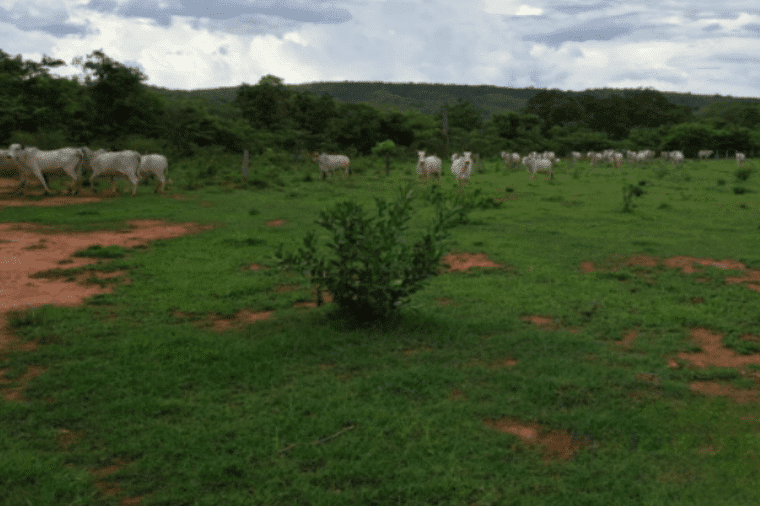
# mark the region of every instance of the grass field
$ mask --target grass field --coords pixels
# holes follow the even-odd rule
[[[137,195],[67,207],[0,207],[0,223],[23,222],[84,230],[116,227],[135,218],[214,225],[199,233],[150,243],[147,248],[93,248],[89,254],[106,259],[98,268],[124,271],[131,281],[73,308],[45,306],[13,314],[9,324],[17,337],[38,343],[38,349],[3,354],[0,365],[9,380],[19,379],[31,367],[44,368],[23,393],[27,403],[0,401],[0,504],[289,505],[687,504],[760,505],[760,294],[747,283],[725,283],[726,276],[741,276],[742,272],[698,264],[693,275],[667,266],[664,260],[678,256],[742,262],[746,272],[760,268],[760,175],[738,181],[734,161],[688,161],[682,169],[656,162],[648,166],[598,169],[562,163],[552,181],[539,174],[531,182],[525,170],[505,171],[500,161],[487,161],[464,190],[457,189],[445,163],[442,187],[493,197],[501,207],[475,210],[451,235],[452,251],[479,253],[508,268],[474,268],[433,277],[402,311],[402,322],[393,327],[347,328],[331,317],[332,304],[305,310],[296,304],[315,299],[303,276],[276,270],[271,254],[281,241],[292,250],[299,244],[320,210],[348,198],[375,212],[374,197],[392,198],[398,185],[413,178],[414,162],[386,177],[378,161],[356,160],[350,181],[339,175],[320,183],[315,166],[295,164],[273,176],[274,161],[262,161],[247,188],[232,183],[237,159],[191,161],[169,169],[181,201],[140,186]],[[220,332],[201,322],[207,314],[231,317],[241,310],[272,311],[270,318]],[[416,199],[417,213],[405,238],[416,238],[433,217],[429,204]],[[722,335],[723,362],[711,360],[705,343],[693,340],[708,331]],[[624,183],[644,189],[632,212],[622,213]],[[628,261],[632,255],[661,259],[656,264]]]

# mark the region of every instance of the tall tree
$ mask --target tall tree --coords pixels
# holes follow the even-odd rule
[[[82,67],[85,75],[81,80],[87,89],[92,103],[92,129],[98,136],[111,141],[130,134],[139,134],[145,136],[159,135],[164,126],[159,119],[163,116],[164,102],[159,96],[141,85],[148,78],[139,69],[127,66],[109,57],[101,50],[97,50],[87,56],[87,61],[80,57],[74,59],[72,64]]]
[[[253,128],[273,131],[292,127],[290,116],[291,108],[289,104],[293,93],[283,84],[283,79],[272,75],[267,75],[262,77],[257,85],[251,86],[244,83],[239,87],[237,95],[233,103],[239,108],[243,116]]]

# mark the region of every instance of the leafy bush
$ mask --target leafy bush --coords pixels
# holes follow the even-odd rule
[[[629,184],[623,186],[622,190],[623,194],[623,199],[624,203],[623,212],[631,212],[632,208],[636,206],[632,202],[633,196],[638,197],[645,193],[640,186]]]
[[[445,202],[450,202],[457,206],[461,206],[470,209],[484,209],[497,208],[501,207],[501,203],[490,197],[481,197],[482,190],[476,188],[472,193],[460,188],[445,191],[438,185],[429,186],[429,190],[423,195],[423,199],[432,204],[437,206]]]
[[[655,170],[655,177],[658,179],[663,179],[668,173],[669,172],[667,167],[661,166]]]
[[[751,168],[738,168],[734,173],[735,176],[737,180],[742,181],[747,181],[747,180],[752,172]]]
[[[717,184],[718,186],[722,186],[726,184],[726,180],[722,178],[718,178],[720,179],[717,179]]]
[[[345,319],[360,322],[376,321],[394,315],[399,307],[408,301],[408,297],[420,288],[427,278],[437,274],[438,263],[443,253],[442,241],[447,237],[446,231],[465,220],[472,206],[467,204],[450,207],[444,205],[435,190],[429,190],[436,205],[436,219],[424,236],[410,246],[399,239],[402,232],[409,227],[405,224],[411,217],[412,183],[400,188],[397,200],[390,207],[383,199],[375,198],[378,209],[376,217],[366,218],[362,206],[350,201],[344,201],[325,211],[321,211],[316,223],[333,233],[333,240],[327,245],[334,253],[334,258],[330,259],[317,254],[315,232],[311,230],[303,240],[304,247],[298,249],[298,254],[284,253],[282,242],[273,255],[282,269],[297,267],[317,286],[318,305],[321,303],[321,287],[327,288]]]
[[[743,194],[747,192],[747,189],[743,187],[739,186],[737,186],[732,188],[734,193],[737,194]]]

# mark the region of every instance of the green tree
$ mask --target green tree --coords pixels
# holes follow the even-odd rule
[[[289,116],[292,109],[290,105],[293,92],[284,85],[283,79],[272,75],[267,75],[262,77],[257,85],[253,86],[243,83],[238,89],[237,95],[233,103],[240,109],[242,115],[253,128],[273,131],[293,127]]]
[[[96,50],[84,59],[80,57],[73,60],[72,64],[83,67],[84,77],[79,79],[84,83],[91,102],[91,129],[104,139],[110,142],[131,134],[138,134],[144,136],[158,136],[165,126],[155,119],[163,117],[164,101],[160,96],[141,85],[148,78],[139,69],[127,66],[109,57],[101,50]]]
[[[442,106],[435,118],[440,126],[443,115],[443,109],[447,107],[449,125],[452,130],[457,128],[467,132],[474,130],[479,130],[483,125],[483,118],[481,113],[468,101],[458,98],[457,103],[452,106]]]
[[[3,112],[0,122],[0,138],[8,140],[12,131],[36,132],[43,130],[56,130],[68,133],[68,129],[74,125],[74,117],[78,107],[78,88],[76,83],[64,78],[51,76],[48,69],[65,65],[63,61],[44,56],[40,62],[24,61],[20,55],[12,57],[0,50],[0,106]]]
[[[352,147],[362,154],[369,154],[376,143],[383,140],[381,132],[381,113],[377,108],[365,103],[357,104],[338,104],[338,115],[330,123],[328,138],[335,141],[342,149]]]
[[[392,140],[389,139],[382,142],[376,144],[372,149],[372,153],[376,156],[384,158],[385,164],[386,175],[390,175],[390,161],[391,157],[395,154],[396,150],[396,146]]]

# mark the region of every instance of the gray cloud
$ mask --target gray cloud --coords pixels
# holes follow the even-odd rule
[[[687,81],[683,77],[672,75],[667,75],[657,71],[644,71],[642,72],[624,72],[612,76],[612,81],[621,81],[626,80],[639,81],[658,80],[656,81],[667,82],[676,85],[684,85]]]
[[[726,63],[745,64],[750,64],[757,65],[760,61],[760,57],[744,53],[719,53],[713,55],[708,58],[709,61],[717,61]]]
[[[584,13],[597,10],[601,10],[611,5],[611,4],[607,2],[602,3],[588,4],[574,5],[576,4],[566,4],[554,5],[550,8],[563,14],[574,15]]]
[[[540,42],[555,47],[567,42],[582,42],[592,40],[599,40],[610,41],[616,38],[630,34],[638,30],[646,29],[652,27],[637,25],[630,15],[611,17],[599,18],[580,23],[571,27],[550,32],[523,36],[522,40]]]
[[[23,31],[41,31],[46,32],[52,35],[61,37],[72,34],[79,35],[84,35],[87,31],[87,25],[66,22],[69,17],[68,12],[61,10],[52,12],[43,16],[32,16],[25,12],[11,11],[0,8],[0,22],[4,22],[10,24]]]
[[[345,9],[333,6],[331,2],[322,1],[286,0],[170,0],[165,7],[159,7],[156,0],[132,0],[120,6],[109,0],[92,0],[87,4],[87,8],[102,12],[113,12],[124,17],[139,17],[152,19],[162,26],[170,25],[172,16],[192,17],[211,20],[213,22],[208,26],[217,28],[254,23],[263,16],[282,18],[287,26],[294,24],[286,22],[330,24],[342,23],[352,19],[351,14]]]

